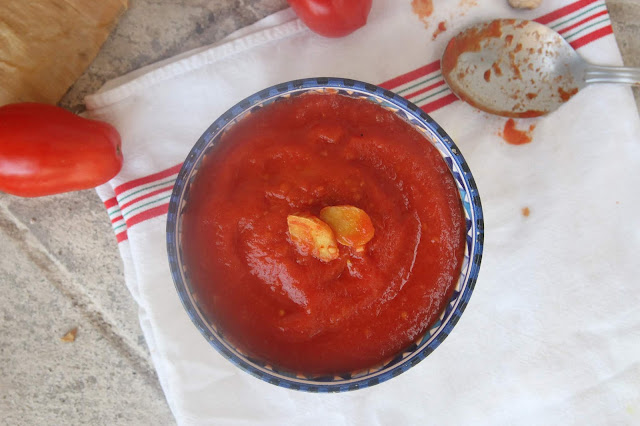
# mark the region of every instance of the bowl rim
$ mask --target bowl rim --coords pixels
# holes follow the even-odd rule
[[[174,185],[169,204],[166,231],[167,254],[175,287],[182,304],[190,319],[209,343],[222,355],[242,370],[260,379],[284,388],[313,392],[340,392],[366,388],[386,381],[406,371],[420,362],[438,347],[451,332],[465,310],[476,284],[482,257],[484,238],[483,212],[477,186],[466,161],[451,138],[429,115],[417,106],[396,93],[372,84],[356,80],[336,77],[318,77],[299,79],[277,84],[259,91],[238,102],[215,120],[200,137],[190,151],[183,163]],[[460,285],[460,291],[455,290],[438,320],[424,335],[401,353],[363,374],[349,373],[338,375],[307,377],[277,369],[263,362],[250,358],[221,338],[199,309],[188,287],[181,264],[180,246],[178,242],[179,228],[179,214],[184,203],[183,196],[186,192],[193,177],[195,169],[215,138],[253,109],[270,103],[279,98],[302,92],[324,91],[342,91],[350,95],[357,93],[363,97],[370,97],[398,114],[403,113],[406,119],[425,133],[425,138],[437,148],[454,178],[465,211],[467,234],[465,244],[465,259],[456,288]]]

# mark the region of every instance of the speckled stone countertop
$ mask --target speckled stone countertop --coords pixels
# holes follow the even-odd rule
[[[165,400],[138,324],[136,306],[124,283],[122,264],[109,220],[99,199],[93,190],[27,200],[0,193],[0,291],[4,295],[0,300],[0,415],[3,424],[14,425],[88,424],[97,425],[156,425],[175,424]],[[287,6],[285,0],[130,0],[130,6],[92,64],[62,100],[61,105],[76,112],[83,110],[82,97],[98,90],[104,82],[140,67],[191,49],[213,43],[235,30],[252,23]],[[607,0],[616,36],[626,65],[640,67],[640,0]],[[78,327],[77,339],[71,344],[59,340],[68,330]],[[635,88],[636,101],[640,106],[640,90]]]

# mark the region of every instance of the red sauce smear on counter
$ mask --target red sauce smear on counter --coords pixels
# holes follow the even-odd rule
[[[182,218],[182,249],[192,288],[203,311],[230,342],[253,357],[296,372],[319,374],[341,373],[375,366],[406,348],[432,325],[450,298],[460,273],[465,241],[465,220],[455,181],[437,150],[413,127],[393,113],[372,102],[333,94],[309,94],[283,99],[251,113],[232,126],[204,159],[191,188]],[[301,254],[288,237],[287,216],[305,211],[317,216],[324,206],[353,205],[367,212],[376,232],[363,251],[341,245],[339,258],[326,262]]]
[[[428,19],[432,14],[434,9],[432,0],[412,0],[411,4],[414,15],[415,13],[424,24],[428,25]]]
[[[436,40],[436,39],[439,35],[447,30],[446,26],[446,22],[442,21],[440,22],[439,23],[437,28],[434,32],[432,36],[432,40]]]
[[[527,131],[516,129],[514,120],[510,118],[505,124],[502,134],[503,139],[510,144],[516,145],[520,145],[528,143],[532,141],[531,132],[535,129],[535,125],[530,125],[529,130]]]

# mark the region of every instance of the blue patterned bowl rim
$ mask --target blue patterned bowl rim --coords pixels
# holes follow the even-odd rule
[[[477,187],[468,165],[456,145],[443,129],[427,114],[414,104],[394,93],[372,84],[345,78],[322,77],[296,80],[275,85],[260,91],[239,102],[214,121],[198,140],[183,163],[172,192],[168,212],[166,238],[169,264],[178,295],[190,318],[202,334],[217,351],[241,369],[265,381],[284,388],[314,392],[341,392],[359,389],[375,385],[397,376],[420,362],[438,347],[450,333],[467,306],[477,280],[482,257],[484,234],[483,212]],[[181,233],[181,212],[186,202],[190,185],[203,158],[227,128],[254,110],[282,98],[309,92],[323,92],[327,91],[353,97],[367,99],[395,112],[421,132],[438,149],[455,179],[464,210],[467,230],[465,253],[461,273],[452,296],[436,323],[403,352],[370,369],[329,376],[309,376],[284,370],[251,358],[228,343],[214,325],[209,323],[199,307],[196,296],[191,292],[188,283],[188,274],[182,262],[182,253],[179,241]]]

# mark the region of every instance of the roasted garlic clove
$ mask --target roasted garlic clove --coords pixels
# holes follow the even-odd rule
[[[351,247],[355,247],[357,251],[364,251],[364,245],[372,239],[374,235],[374,228],[370,218],[363,210],[353,206],[347,205],[331,206],[323,208],[320,212],[320,219],[328,224],[334,232],[338,243]]]
[[[532,9],[536,8],[540,6],[542,2],[542,0],[508,0],[509,3],[512,7],[522,9]]]
[[[315,216],[305,213],[293,215],[287,216],[288,229],[291,240],[302,255],[310,255],[324,262],[328,262],[336,259],[339,255],[339,251],[334,233],[330,226]]]

